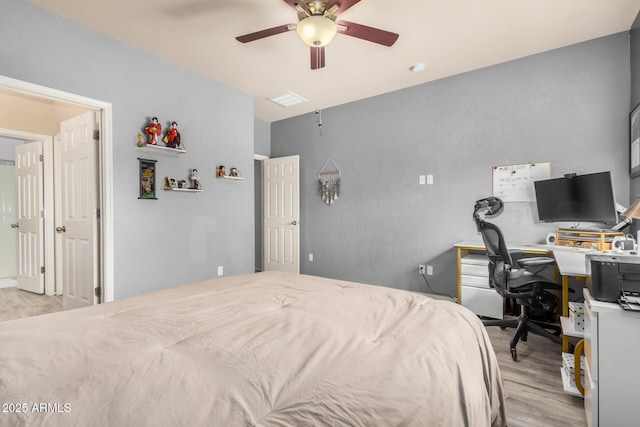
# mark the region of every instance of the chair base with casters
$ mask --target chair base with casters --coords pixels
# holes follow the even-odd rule
[[[559,344],[562,344],[562,339],[560,336],[562,330],[560,325],[540,321],[529,318],[527,312],[529,307],[521,305],[520,315],[516,318],[508,319],[486,320],[483,321],[484,326],[498,326],[502,329],[511,328],[516,328],[515,334],[510,342],[510,350],[513,361],[517,361],[517,353],[516,346],[519,341],[527,341],[528,333],[531,332],[535,334],[549,339]]]
[[[506,299],[514,299],[520,307],[520,314],[516,319],[486,320],[482,323],[486,326],[500,326],[503,330],[509,327],[517,329],[510,344],[512,360],[517,361],[517,353],[516,346],[519,341],[526,341],[529,332],[545,337],[557,343],[562,344],[560,336],[562,331],[561,326],[537,320],[531,318],[531,314],[541,313],[549,319],[553,319],[558,302],[548,290],[562,291],[561,285],[550,281],[539,273],[546,268],[555,264],[555,259],[550,257],[538,257],[518,259],[515,263],[512,257],[513,253],[508,250],[504,237],[501,231],[495,224],[485,221],[485,217],[496,217],[503,211],[504,205],[501,199],[493,196],[475,202],[473,218],[485,244],[486,254],[489,261],[489,286]]]

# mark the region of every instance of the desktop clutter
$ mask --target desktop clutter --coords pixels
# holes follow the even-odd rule
[[[546,239],[547,245],[562,246],[584,253],[586,284],[594,300],[617,303],[626,310],[640,311],[640,258],[639,254],[640,232],[637,243],[632,235],[621,232],[636,219],[640,219],[640,198],[627,209],[615,203],[610,172],[599,172],[584,175],[568,174],[560,178],[536,181],[534,182],[539,222],[568,222],[579,223],[586,222],[607,224],[611,229],[577,228],[560,228],[554,233],[549,233]]]
[[[618,303],[625,310],[640,311],[640,258],[637,244],[633,236],[608,230],[594,230],[590,231],[573,229],[559,229],[554,233],[549,233],[546,240],[548,245],[553,245],[571,248],[584,251],[586,278],[586,285],[594,299],[605,302]]]
[[[546,240],[547,244],[572,248],[587,251],[585,256],[586,285],[594,299],[606,302],[618,303],[625,310],[640,311],[640,258],[637,244],[633,236],[609,230],[597,230],[559,229],[554,233],[549,233]]]

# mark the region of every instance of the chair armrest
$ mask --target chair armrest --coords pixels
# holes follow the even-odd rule
[[[555,264],[555,259],[550,257],[532,257],[528,258],[523,258],[516,261],[518,265],[523,268],[529,268],[542,267]]]

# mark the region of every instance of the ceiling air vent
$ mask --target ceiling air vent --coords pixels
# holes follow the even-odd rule
[[[289,107],[304,102],[308,102],[308,100],[290,91],[285,94],[271,97],[266,99],[284,107]]]

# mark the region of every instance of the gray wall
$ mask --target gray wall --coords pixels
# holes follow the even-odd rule
[[[0,0],[0,74],[108,102],[113,105],[115,266],[115,298],[120,298],[215,277],[219,265],[223,265],[226,275],[252,272],[254,268],[253,120],[253,102],[251,97],[137,49],[71,22],[21,0]],[[198,168],[204,193],[159,192],[159,200],[138,200],[138,156],[157,160],[157,175],[188,179],[190,168]],[[136,144],[138,132],[145,126],[150,116],[158,116],[162,123],[177,121],[187,153],[182,155],[139,149]],[[215,164],[237,166],[246,178],[242,181],[215,179]]]
[[[456,271],[454,243],[467,239],[479,239],[471,216],[474,201],[492,193],[492,166],[533,162],[551,162],[551,176],[557,177],[569,172],[584,173],[611,170],[616,200],[626,206],[629,197],[628,158],[628,123],[630,83],[628,33],[621,33],[333,108],[323,110],[323,127],[318,129],[314,113],[272,123],[272,157],[299,154],[301,163],[301,272],[309,274],[365,282],[405,289],[427,291],[424,281],[417,273],[418,264],[434,265],[434,275],[429,279],[434,290],[456,295]],[[543,242],[547,232],[566,224],[538,225],[536,204],[528,203],[507,203],[504,213],[494,221],[502,228],[509,242]],[[325,205],[318,196],[316,174],[330,156],[342,171],[342,195],[332,207]],[[434,174],[434,185],[418,185],[418,175]],[[314,253],[314,262],[308,262],[308,253]]]

